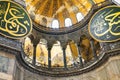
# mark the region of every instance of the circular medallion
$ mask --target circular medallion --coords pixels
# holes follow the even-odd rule
[[[91,36],[96,40],[102,42],[113,42],[119,40],[120,40],[120,7],[116,6],[109,6],[105,7],[96,12],[91,19],[89,23],[88,29]]]
[[[12,1],[0,0],[0,34],[1,34],[10,38],[14,39],[18,39],[22,38],[26,36],[31,32],[32,28],[32,23],[30,18],[28,14],[24,8],[20,5]]]

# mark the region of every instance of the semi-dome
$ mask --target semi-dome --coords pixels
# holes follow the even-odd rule
[[[64,76],[65,73],[68,77],[74,73],[75,74],[80,74],[89,69],[94,67],[103,57],[106,53],[102,53],[103,49],[103,44],[93,39],[89,34],[87,28],[90,19],[95,12],[99,9],[112,3],[108,2],[110,1],[100,0],[51,0],[25,0],[25,7],[29,13],[31,18],[32,18],[33,24],[33,29],[32,33],[28,37],[23,40],[23,51],[22,56],[23,62],[33,70],[39,73],[47,73],[44,75],[60,76]]]
[[[77,23],[79,22],[88,14],[92,7],[92,5],[105,1],[103,0],[25,0],[25,1],[27,8],[28,11],[34,21],[34,22],[46,27],[53,28],[59,28],[72,26],[72,25]]]

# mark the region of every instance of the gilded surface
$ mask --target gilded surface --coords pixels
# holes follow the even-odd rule
[[[76,16],[77,13],[80,13],[84,15],[82,16],[86,16],[86,15],[89,11],[91,9],[92,5],[89,1],[90,0],[33,0],[35,1],[31,0],[25,0],[25,2],[27,9],[29,13],[33,18],[33,20],[37,23],[46,27],[48,27],[52,28],[52,26],[51,26],[54,19],[55,19],[59,21],[59,28],[65,27],[65,20],[66,18],[70,18],[73,24],[76,24],[78,22]],[[42,19],[46,19],[45,20],[46,25],[44,25],[44,20]],[[41,18],[38,18],[39,17]]]
[[[95,39],[99,41],[107,42],[111,42],[116,41],[120,39],[120,7],[116,6],[109,6],[104,8],[103,8],[96,13],[92,18],[89,24],[89,31],[92,37]]]
[[[29,34],[32,28],[32,24],[30,18],[24,9],[19,5],[18,4],[11,1],[0,1],[0,33],[5,36],[15,39],[21,38],[24,37]]]

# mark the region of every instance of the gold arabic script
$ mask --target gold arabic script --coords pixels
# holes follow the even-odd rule
[[[102,32],[103,33],[98,33],[96,29],[94,30],[95,34],[95,35],[99,37],[104,35],[108,33],[109,31],[112,35],[116,36],[120,35],[120,30],[118,33],[117,29],[118,31],[118,28],[120,28],[119,24],[120,26],[120,19],[119,21],[120,16],[120,12],[116,12],[109,14],[104,17],[104,20],[109,23],[107,23],[108,25],[108,29]],[[103,27],[105,26],[103,25],[102,25]],[[109,11],[108,13],[110,13]],[[113,28],[114,27],[116,28]],[[116,31],[117,31],[117,32],[116,33]]]
[[[13,7],[9,7],[12,5],[10,4],[12,3],[8,2],[5,14],[4,15],[3,20],[1,20],[0,30],[4,31],[8,33],[13,36],[23,36],[27,34],[27,30],[26,26],[29,26],[30,25],[27,20],[25,20],[23,19],[25,15],[25,13],[23,13],[20,11],[18,11],[20,10],[16,8],[19,8],[17,6]]]

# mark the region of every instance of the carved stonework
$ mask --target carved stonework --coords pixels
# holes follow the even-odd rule
[[[20,43],[19,42],[8,39],[1,36],[0,37],[0,45],[2,46],[11,47],[9,48],[14,49],[20,51],[21,49]]]
[[[9,63],[8,65],[9,59],[6,57],[0,56],[0,72],[2,72],[7,73],[8,69],[8,67]]]

